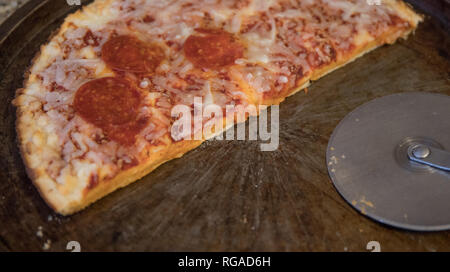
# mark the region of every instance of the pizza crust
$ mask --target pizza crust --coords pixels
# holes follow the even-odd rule
[[[60,214],[69,215],[81,210],[102,197],[143,177],[165,162],[178,158],[187,152],[201,145],[203,141],[221,133],[227,128],[235,124],[225,122],[224,129],[207,136],[204,140],[174,142],[164,147],[165,152],[154,152],[152,147],[146,152],[153,152],[149,159],[142,160],[139,165],[120,172],[113,178],[103,182],[99,182],[94,188],[88,190],[88,185],[82,182],[75,176],[69,176],[62,184],[55,181],[46,171],[44,162],[48,162],[52,156],[57,156],[61,148],[55,136],[42,129],[46,127],[45,118],[37,119],[35,115],[44,105],[35,97],[24,91],[39,87],[37,73],[48,64],[51,48],[50,44],[42,47],[40,51],[33,61],[29,72],[25,74],[26,81],[24,89],[18,90],[14,103],[17,108],[17,117],[16,126],[19,147],[28,175],[41,195],[50,207]],[[405,38],[415,29],[422,18],[401,1],[391,0],[384,0],[383,4],[388,5],[403,19],[408,21],[411,26],[407,29],[398,29],[394,28],[372,41],[361,46],[351,54],[344,56],[332,63],[314,71],[310,76],[297,83],[297,87],[287,93],[285,97],[280,97],[266,100],[265,104],[272,105],[281,103],[287,96],[295,94],[309,85],[311,81],[316,80],[378,47],[386,43],[390,44],[395,42],[400,37]],[[59,31],[53,36],[52,40],[62,37],[73,22],[81,22],[93,14],[113,17],[115,14],[105,14],[105,10],[114,0],[96,1],[82,10],[68,16]],[[106,67],[104,73],[111,72]],[[102,21],[97,27],[101,28]]]

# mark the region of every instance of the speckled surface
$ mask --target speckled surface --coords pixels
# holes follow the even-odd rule
[[[0,23],[1,23],[11,14],[18,8],[26,2],[29,0],[0,0]]]

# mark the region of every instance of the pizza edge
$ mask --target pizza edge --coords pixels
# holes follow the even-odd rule
[[[196,141],[182,141],[171,144],[163,155],[158,155],[120,173],[106,182],[101,182],[93,189],[74,192],[82,195],[81,199],[76,197],[72,194],[70,198],[58,190],[56,182],[41,168],[31,166],[36,164],[36,158],[31,156],[44,157],[38,153],[45,152],[47,147],[33,143],[30,134],[43,132],[34,124],[32,118],[33,112],[29,109],[28,102],[34,99],[22,94],[22,90],[27,89],[35,79],[32,75],[31,70],[38,61],[44,48],[48,43],[42,45],[40,50],[36,55],[24,76],[24,88],[17,90],[16,98],[13,103],[17,108],[16,130],[19,149],[28,175],[44,200],[55,211],[63,215],[69,215],[81,210],[97,200],[120,188],[124,187],[148,174],[165,162],[181,157],[186,153],[202,144],[206,140],[220,134],[235,123],[225,123],[223,129],[207,136],[204,140]],[[414,31],[418,24],[424,18],[417,14],[404,2],[396,0],[384,0],[383,4],[389,5],[401,18],[410,22],[410,28],[401,32],[397,28],[387,32],[341,59],[313,72],[310,76],[303,79],[299,87],[295,88],[284,97],[268,102],[272,105],[280,103],[288,97],[302,90],[309,85],[311,81],[315,81],[329,73],[353,61],[367,53],[385,44],[392,44],[399,38],[405,38]],[[66,17],[60,29],[55,31],[48,41],[64,33],[72,17],[83,16],[84,11],[94,12],[100,10],[112,0],[101,2],[97,1]]]
[[[88,205],[88,204],[80,206],[76,200],[69,200],[59,192],[55,181],[46,174],[44,170],[39,167],[33,167],[36,160],[35,156],[43,158],[42,154],[48,146],[43,147],[35,144],[32,139],[35,134],[46,137],[49,135],[44,135],[38,126],[34,124],[33,115],[33,110],[29,108],[29,103],[36,102],[35,98],[31,97],[24,93],[36,80],[36,75],[32,74],[32,69],[45,57],[43,53],[45,49],[53,39],[63,35],[68,28],[73,19],[79,19],[87,16],[86,13],[95,13],[101,11],[115,0],[106,0],[104,1],[95,1],[68,15],[66,17],[60,27],[54,30],[33,57],[30,64],[24,72],[23,88],[17,89],[12,103],[16,108],[16,115],[15,128],[17,137],[16,140],[25,169],[28,176],[37,190],[48,206],[58,213],[64,215],[69,215],[79,210]]]

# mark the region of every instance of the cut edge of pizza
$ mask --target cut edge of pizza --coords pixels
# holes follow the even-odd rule
[[[378,47],[407,37],[423,19],[402,1],[388,0],[381,1],[386,13],[394,15],[396,24],[382,28],[381,32],[370,35],[368,31],[357,31],[348,50],[333,49],[324,59],[330,59],[324,63],[320,62],[321,54],[329,51],[327,42],[320,42],[313,34],[308,43],[302,40],[298,55],[307,54],[307,64],[300,69],[302,77],[290,77],[277,71],[278,78],[271,79],[273,67],[287,61],[288,57],[270,65],[265,62],[238,64],[248,56],[234,48],[234,40],[221,32],[191,29],[185,37],[178,38],[186,28],[170,37],[171,28],[165,29],[166,33],[151,34],[167,42],[163,45],[153,45],[143,48],[152,54],[153,58],[144,63],[129,61],[125,64],[116,59],[118,52],[109,53],[102,50],[114,36],[120,37],[129,31],[142,33],[142,23],[152,24],[159,21],[154,16],[135,14],[136,7],[128,5],[137,1],[120,1],[108,0],[95,2],[68,16],[58,32],[42,47],[25,76],[24,88],[18,90],[14,104],[17,108],[16,127],[19,147],[28,175],[48,205],[61,215],[69,215],[81,210],[102,197],[143,177],[165,162],[179,157],[202,144],[205,140],[215,137],[237,123],[235,119],[224,118],[223,127],[215,127],[200,140],[174,140],[169,129],[163,134],[146,142],[138,138],[129,148],[128,143],[118,131],[116,127],[96,125],[98,120],[115,123],[109,119],[112,114],[104,113],[95,120],[82,114],[93,110],[84,106],[88,102],[76,97],[82,90],[86,93],[100,92],[98,85],[109,81],[99,82],[95,87],[84,79],[94,80],[111,77],[123,77],[114,88],[132,88],[149,100],[148,93],[159,98],[145,106],[152,118],[161,115],[163,111],[156,105],[163,104],[163,98],[172,103],[185,99],[183,92],[201,81],[202,87],[219,83],[222,92],[210,92],[230,103],[239,103],[256,106],[258,112],[248,115],[258,115],[260,110],[267,106],[279,104],[287,97],[300,91],[316,80]],[[160,82],[161,78],[174,76],[166,70],[160,72],[166,60],[151,64],[158,56],[156,46],[163,48],[171,70],[177,69],[170,55],[188,54],[188,50],[183,47],[189,37],[195,36],[192,31],[197,31],[198,38],[192,44],[196,51],[205,37],[223,43],[235,57],[232,64],[215,67],[200,57],[180,58],[189,72],[179,81],[182,86],[172,90],[173,84],[168,87]],[[219,14],[208,14],[213,19],[229,16],[229,10],[239,9],[247,14],[240,24],[240,30],[248,23],[249,32],[266,27],[269,33],[273,27],[249,21],[254,17],[258,20],[275,22],[280,29],[296,20],[294,16],[310,16],[288,10],[277,10],[275,15],[283,14],[283,19],[266,19],[266,13],[254,12],[255,6],[243,8],[231,6]],[[277,93],[259,91],[254,81],[245,76],[252,75],[253,71],[268,72],[265,77],[282,85]],[[253,43],[257,43],[251,35],[242,31],[235,35],[241,35],[244,50],[250,51]],[[157,134],[158,124],[170,121],[170,115],[163,121],[145,124],[153,129],[146,136]],[[186,5],[186,14],[194,14],[187,19],[181,18],[182,22],[199,20],[195,10],[190,13]],[[117,125],[119,129],[134,131],[137,125]],[[71,49],[76,56],[83,55],[82,60],[70,61]],[[117,20],[117,14],[128,8],[130,13]],[[100,37],[105,25],[111,28],[104,38]],[[69,55],[55,65],[55,56]],[[86,29],[80,37],[76,37],[77,27]],[[131,44],[139,44],[146,39],[138,35],[141,41],[127,40]],[[288,35],[285,41],[295,43],[298,39]],[[344,1],[336,1],[343,5],[343,9],[352,6]],[[143,16],[137,24],[131,20],[138,16]],[[316,30],[322,31],[324,26],[315,24]],[[237,95],[230,90],[235,88],[242,91]],[[219,55],[221,61],[228,61],[227,56]],[[119,48],[121,39],[110,51]],[[115,18],[115,25],[110,26],[111,18]],[[235,23],[232,19],[227,34]],[[80,39],[85,47],[76,44]],[[303,21],[304,27],[308,27],[308,21]],[[249,72],[240,72],[245,69],[254,69]],[[333,39],[332,48],[338,46]],[[128,114],[119,118],[132,118]],[[133,54],[128,54],[128,59],[133,59]],[[106,136],[97,131],[107,131]],[[294,82],[288,86],[287,79]],[[68,139],[62,140],[65,132]],[[116,23],[127,20],[125,24]],[[113,99],[106,102],[114,104]],[[317,48],[308,49],[307,45]],[[208,96],[196,89],[201,95]],[[60,120],[63,115],[67,120]],[[213,61],[216,55],[212,52]],[[217,83],[218,76],[222,80]],[[72,155],[78,153],[78,158]],[[103,57],[103,61],[96,60]]]

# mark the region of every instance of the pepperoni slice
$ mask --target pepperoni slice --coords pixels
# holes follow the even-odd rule
[[[186,58],[199,68],[206,68],[215,69],[234,64],[235,60],[241,58],[243,55],[244,49],[243,45],[236,40],[231,33],[221,30],[197,29],[198,35],[191,35],[186,41],[184,45],[184,51]]]
[[[109,138],[125,145],[133,144],[137,133],[146,126],[146,120],[138,119],[138,113],[142,99],[140,93],[131,84],[128,80],[122,78],[110,77],[96,79],[86,83],[79,88],[75,95],[73,106],[76,112],[86,121],[104,130]]]
[[[164,58],[165,56],[162,48],[154,44],[149,44],[145,43],[133,36],[117,36],[108,40],[102,47],[102,58],[108,66],[115,70],[138,73],[150,73],[154,72]]]

